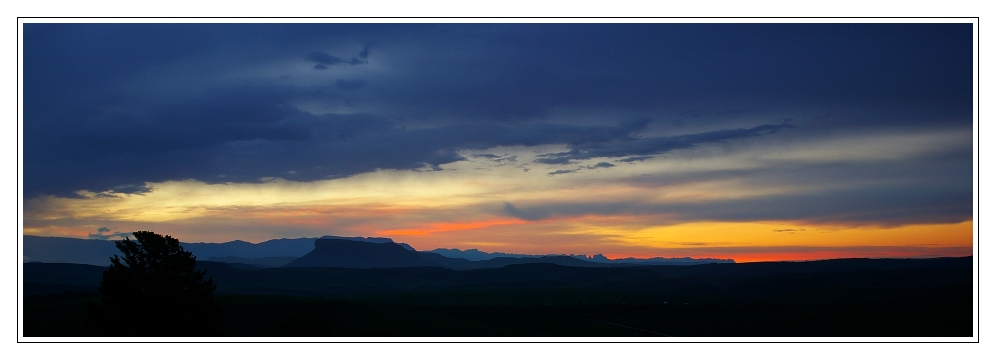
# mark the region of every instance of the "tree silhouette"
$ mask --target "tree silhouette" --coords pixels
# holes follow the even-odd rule
[[[103,297],[101,306],[91,308],[90,314],[97,331],[106,336],[203,336],[218,335],[219,310],[212,296],[216,286],[211,279],[204,280],[205,272],[195,270],[196,258],[189,252],[183,250],[177,239],[147,231],[133,232],[136,241],[126,239],[115,244],[123,254],[123,258],[116,255],[110,258],[111,265],[104,273],[98,291]]]

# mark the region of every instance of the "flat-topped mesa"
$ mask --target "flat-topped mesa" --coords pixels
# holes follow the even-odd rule
[[[382,245],[399,245],[390,239],[383,239],[384,241],[381,239],[356,237],[358,238],[336,237],[324,237],[315,239],[314,243],[316,250],[324,247],[333,246],[353,245],[356,243]],[[367,241],[367,239],[376,239],[372,241]]]
[[[332,239],[347,240],[363,242],[372,243],[392,243],[397,244],[408,250],[413,251],[417,251],[412,247],[405,243],[400,243],[394,242],[392,238],[369,237],[348,237],[338,236],[326,235],[316,239],[316,247],[317,245],[317,240],[328,239]]]
[[[289,263],[284,267],[328,267],[351,268],[383,268],[433,266],[438,265],[421,257],[418,253],[388,239],[387,242],[380,242],[378,238],[373,242],[350,238],[334,237],[322,237],[315,240],[315,249],[302,257]]]
[[[393,239],[388,238],[368,237],[347,237],[343,236],[323,235],[315,240],[326,239],[340,239],[358,241],[374,243],[383,243],[394,242]]]

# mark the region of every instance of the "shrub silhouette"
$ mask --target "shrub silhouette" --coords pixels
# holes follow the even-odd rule
[[[105,336],[205,336],[218,335],[219,309],[212,296],[216,286],[211,279],[204,280],[205,272],[195,270],[196,258],[189,252],[183,250],[177,239],[147,231],[133,232],[135,242],[127,239],[117,242],[116,247],[124,254],[123,258],[116,255],[110,258],[111,265],[104,273],[98,291],[103,297],[101,306],[91,308],[90,315],[97,332]]]

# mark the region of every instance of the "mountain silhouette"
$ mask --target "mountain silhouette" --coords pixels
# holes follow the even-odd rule
[[[648,265],[690,265],[710,263],[734,263],[729,259],[655,258],[647,259],[608,259],[600,254],[588,257],[584,255],[532,255],[495,252],[489,253],[477,250],[439,249],[421,252],[404,243],[397,243],[389,238],[361,237],[345,237],[328,235],[315,238],[274,239],[256,243],[237,240],[220,243],[182,243],[184,248],[192,253],[200,261],[208,260],[229,263],[250,268],[280,267],[286,265],[293,267],[334,267],[367,268],[434,266],[456,269],[475,269],[499,267],[513,264],[544,263],[588,267]],[[110,256],[121,254],[114,245],[117,241],[32,236],[23,235],[23,253],[25,262],[70,263],[108,266]],[[292,261],[315,251],[318,240],[327,244],[338,244],[335,251],[325,249],[291,266]]]
[[[314,250],[284,266],[285,267],[325,267],[348,268],[382,268],[405,267],[440,266],[440,265],[421,256],[418,252],[412,251],[394,242],[367,242],[341,238],[319,238],[314,241]]]
[[[193,253],[201,259],[214,258],[222,258],[230,256],[251,259],[274,257],[301,257],[314,249],[314,240],[319,239],[340,239],[360,242],[379,243],[393,243],[392,239],[386,238],[362,237],[346,237],[326,235],[316,238],[273,239],[254,244],[240,240],[236,240],[223,243],[183,243],[184,248]],[[397,244],[411,251],[416,251],[406,244]]]
[[[358,237],[344,237],[327,235],[317,238],[272,239],[258,243],[235,240],[222,243],[182,243],[185,250],[189,251],[200,260],[209,260],[233,263],[240,263],[266,267],[274,267],[281,266],[312,251],[316,239],[342,239],[360,242],[379,243],[393,243],[414,253],[415,248],[403,243],[394,243],[390,238]],[[110,264],[109,258],[114,255],[122,255],[115,246],[116,241],[110,240],[47,237],[23,235],[23,253],[25,262],[70,263],[106,266]]]

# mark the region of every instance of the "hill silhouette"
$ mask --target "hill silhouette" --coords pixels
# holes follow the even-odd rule
[[[807,288],[824,286],[829,294],[835,288],[851,288],[856,291],[891,293],[894,287],[924,288],[967,287],[970,301],[972,257],[958,258],[912,259],[847,259],[801,262],[779,262],[677,266],[580,267],[539,263],[467,270],[454,270],[437,267],[350,268],[336,267],[289,268],[243,268],[230,264],[198,260],[197,269],[206,271],[216,282],[220,293],[306,295],[336,296],[340,295],[399,291],[480,288],[563,287],[576,288],[593,288],[631,292],[720,294],[730,291],[741,294],[768,295],[790,291],[809,297]],[[66,291],[95,291],[105,267],[75,264],[28,263],[24,265],[25,295],[56,294]],[[924,297],[939,295],[926,292],[917,296]]]

